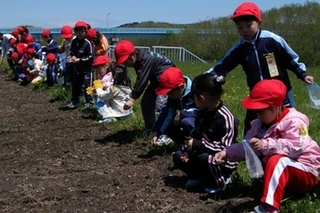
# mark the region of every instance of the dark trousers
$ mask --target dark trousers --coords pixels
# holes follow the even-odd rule
[[[64,79],[66,86],[71,86],[74,78],[75,68],[73,63],[66,63],[66,65],[64,75]]]
[[[144,93],[140,104],[141,106],[142,113],[145,124],[145,128],[148,129],[152,129],[153,125],[155,121],[156,102],[157,96],[155,92],[157,85],[152,83],[150,83]]]
[[[187,154],[182,151],[178,151],[173,154],[173,161],[176,167],[186,173],[188,179],[202,179],[207,187],[220,187],[224,186],[224,183],[227,178],[231,176],[232,170],[226,168],[217,164],[209,163],[209,154],[207,153],[193,154],[189,154],[189,162],[182,162],[181,157]]]
[[[93,74],[92,72],[88,72],[86,73],[75,73],[73,81],[72,90],[72,97],[71,101],[74,102],[79,102],[79,99],[82,92],[82,86],[84,85],[85,88],[92,86],[92,80]],[[84,94],[86,103],[91,103],[92,101],[91,95],[87,95],[87,94],[85,91]]]

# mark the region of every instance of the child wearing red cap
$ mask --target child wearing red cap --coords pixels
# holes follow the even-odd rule
[[[27,77],[28,81],[32,83],[33,84],[37,83],[40,81],[38,77],[42,66],[42,61],[36,58],[36,50],[32,49],[34,48],[29,48],[26,53],[26,57],[28,61],[33,62],[28,64],[32,64],[27,71],[28,71]]]
[[[59,71],[59,67],[58,60],[55,54],[51,53],[50,53],[46,55],[47,66],[46,75],[47,79],[46,82],[49,87],[50,87],[54,86],[57,82],[56,80],[57,74]]]
[[[262,19],[261,10],[256,4],[249,2],[244,2],[236,8],[231,18],[234,22],[239,33],[242,38],[236,43],[234,45],[217,64],[208,71],[212,73],[225,76],[232,70],[240,64],[246,74],[248,87],[251,91],[255,84],[264,79],[269,79],[273,78],[281,80],[287,86],[287,93],[283,103],[287,107],[295,107],[294,100],[291,90],[292,87],[290,81],[287,70],[291,70],[299,79],[309,84],[313,84],[313,77],[307,75],[305,64],[299,62],[299,57],[286,42],[283,38],[269,31],[261,29]],[[250,122],[257,117],[254,113],[248,110],[246,116],[245,121],[244,136],[250,127]]]
[[[194,191],[205,191],[208,193],[217,193],[225,189],[226,185],[230,182],[230,174],[237,168],[238,162],[229,160],[219,165],[214,162],[213,159],[214,154],[224,149],[234,143],[236,143],[236,139],[238,130],[238,120],[223,103],[220,99],[223,91],[221,83],[217,81],[216,77],[209,73],[198,75],[193,81],[191,91],[194,96],[195,103],[199,110],[196,117],[194,129],[189,137],[185,139],[184,144],[179,151],[174,152],[173,157],[173,161],[176,167],[186,173],[188,180],[186,183],[187,190]]]
[[[59,51],[59,47],[56,41],[54,40],[50,29],[44,29],[41,34],[42,39],[47,43],[45,47],[42,48],[42,52],[45,52],[47,54],[52,53],[56,55],[57,55]]]
[[[61,29],[61,33],[62,43],[60,46],[59,53],[60,53],[60,60],[62,64],[62,68],[64,72],[64,82],[66,86],[71,86],[74,74],[74,67],[72,62],[71,64],[71,58],[70,54],[71,42],[73,38],[75,38],[74,34],[73,36],[73,31],[72,27],[68,25],[64,25]],[[63,56],[62,58],[61,56],[62,54]]]
[[[153,126],[152,133],[153,131],[153,136],[151,140],[151,144],[160,146],[164,144],[168,145],[174,141],[179,144],[181,143],[181,137],[183,140],[184,136],[189,136],[194,127],[195,117],[196,117],[197,109],[195,104],[193,95],[191,93],[191,86],[192,82],[189,77],[183,75],[182,71],[178,68],[172,67],[163,72],[160,76],[159,82],[159,86],[156,90],[156,95],[168,95],[167,101],[161,109],[157,119]]]
[[[145,124],[146,132],[151,131],[155,120],[156,102],[157,96],[155,91],[158,86],[159,82],[159,77],[163,72],[171,67],[175,66],[170,60],[160,54],[140,49],[135,49],[133,43],[127,40],[121,40],[116,46],[114,51],[116,60],[116,65],[123,64],[128,67],[133,67],[137,75],[136,81],[132,91],[132,97],[127,102],[124,107],[127,109],[131,108],[134,104],[135,100],[139,98],[143,94],[141,102],[141,108],[143,117]]]
[[[84,83],[85,88],[92,86],[93,72],[92,66],[94,53],[93,52],[93,48],[89,40],[86,39],[86,36],[88,24],[84,21],[79,21],[75,24],[74,29],[76,36],[71,43],[70,53],[71,59],[71,63],[73,63],[74,69],[74,78],[72,84],[72,97],[70,102],[67,107],[71,109],[76,108],[79,104],[79,99],[82,92],[82,87]],[[85,108],[90,108],[92,105],[92,100],[91,96],[85,93]]]
[[[104,82],[103,88],[96,88],[95,93],[99,101],[97,103],[96,108],[101,118],[98,123],[113,122],[118,120],[116,119],[124,119],[129,117],[133,113],[132,108],[128,109],[124,109],[124,105],[129,98],[130,100],[131,88],[131,81],[126,67],[122,65],[117,65],[111,64],[109,68],[112,72],[110,76],[113,76],[112,84]],[[100,78],[106,76],[107,70],[110,63],[109,57],[105,55],[101,56],[98,56],[93,65]]]
[[[255,112],[258,118],[251,122],[251,128],[246,134],[245,139],[249,142],[251,147],[262,160],[264,166],[263,189],[262,196],[260,200],[261,204],[254,208],[254,212],[278,212],[284,193],[284,189],[293,189],[304,192],[310,191],[318,182],[318,173],[320,170],[320,149],[316,141],[313,140],[308,133],[309,119],[305,115],[293,108],[286,108],[283,104],[287,91],[286,86],[280,81],[276,79],[266,79],[258,82],[253,88],[249,96],[242,100],[242,106],[247,109]],[[241,143],[235,144],[216,154],[214,158],[217,163],[223,163],[225,159],[238,161],[245,160],[245,153]]]

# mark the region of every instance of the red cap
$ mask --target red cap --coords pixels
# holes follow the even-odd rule
[[[19,34],[23,34],[24,32],[24,28],[20,26],[20,27],[17,28],[17,29],[19,33]]]
[[[96,30],[92,28],[90,28],[87,33],[86,35],[88,40],[92,42],[94,38],[96,35]]]
[[[86,30],[88,26],[86,22],[84,21],[79,21],[75,24],[74,28],[83,27],[84,27]]]
[[[71,26],[67,25],[66,25],[62,27],[61,30],[61,37],[64,39],[69,39],[73,37],[73,30]]]
[[[31,45],[32,44],[34,40],[32,34],[31,36],[30,34],[25,37],[25,42],[27,45]]]
[[[272,107],[281,106],[286,95],[287,89],[285,85],[279,80],[275,79],[268,79],[260,81],[253,87],[253,88],[248,97],[244,98],[241,103],[244,108],[251,110],[257,110],[264,109],[270,107]]]
[[[17,48],[17,52],[21,55],[24,55],[26,52],[27,48],[27,44],[23,43],[18,43],[16,47]]]
[[[46,56],[47,63],[50,65],[53,63],[56,58],[55,54],[51,53],[48,53]]]
[[[34,55],[36,52],[34,48],[28,48],[26,52],[28,55]]]
[[[17,52],[13,52],[11,55],[11,59],[14,60],[18,58],[19,58],[19,54]]]
[[[259,7],[255,4],[251,2],[244,2],[236,8],[232,16],[231,15],[231,19],[234,19],[241,16],[245,16],[250,15],[255,17],[260,20],[261,20],[261,11]]]
[[[11,33],[14,37],[17,37],[19,33],[18,29],[13,29]]]
[[[41,34],[42,37],[45,37],[50,35],[51,33],[50,29],[44,29]]]
[[[97,57],[92,65],[93,66],[98,66],[108,64],[110,63],[110,58],[108,56],[104,55],[101,55]]]
[[[9,41],[10,46],[11,45],[15,44],[17,40],[14,38],[10,38]]]
[[[133,43],[127,40],[121,40],[116,46],[114,50],[114,52],[116,60],[115,64],[117,65],[122,64],[127,60],[129,56],[135,49]]]
[[[170,67],[161,74],[159,81],[159,85],[157,89],[156,90],[156,94],[159,95],[164,95],[171,91],[171,90],[176,88],[180,86],[184,83],[184,80],[182,72],[179,68],[174,67]]]

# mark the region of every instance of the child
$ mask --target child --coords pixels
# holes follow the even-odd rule
[[[133,106],[136,99],[138,99],[144,92],[141,102],[141,109],[145,124],[146,129],[146,133],[152,130],[153,125],[155,121],[156,101],[157,96],[155,92],[156,88],[158,87],[160,75],[166,70],[170,68],[175,66],[170,60],[160,54],[140,49],[135,49],[134,45],[130,41],[126,40],[121,40],[116,46],[114,50],[116,61],[116,65],[123,64],[128,67],[132,67],[135,69],[137,76],[135,84],[133,88],[131,97],[124,106],[125,109],[129,109]],[[148,81],[150,82],[148,86]]]
[[[109,69],[110,62],[110,58],[109,57],[105,55],[101,55],[96,58],[92,66],[93,66],[96,72],[98,79],[102,80],[104,87],[104,89],[106,89],[113,84],[114,81],[112,73],[112,69],[113,68]]]
[[[227,147],[236,142],[236,140],[238,129],[238,121],[220,99],[222,92],[222,87],[220,83],[216,81],[216,77],[209,73],[205,73],[196,77],[192,84],[191,92],[194,96],[196,105],[199,109],[195,123],[195,127],[191,134],[191,136],[185,140],[185,146],[182,146],[181,149],[173,154],[173,161],[176,167],[180,169],[186,173],[188,180],[186,184],[188,190],[205,190],[201,187],[206,187],[205,191],[209,193],[216,193],[224,189],[226,184],[230,182],[229,178],[232,172],[237,168],[238,162],[229,160],[226,161],[222,164],[217,164],[213,159],[215,153],[223,150]]]
[[[132,108],[125,110],[123,107],[127,100],[130,99],[131,89],[131,83],[129,75],[128,77],[128,72],[126,67],[122,65],[112,67],[113,84],[106,88],[96,88],[96,94],[99,99],[105,101],[105,104],[97,109],[101,117],[100,123],[117,121],[117,119],[124,119],[129,117],[133,113]],[[93,65],[98,73],[106,72],[106,61],[102,62],[101,58],[98,57]],[[107,56],[99,56],[101,57],[109,57]]]
[[[56,55],[57,56],[59,49],[59,47],[56,41],[54,40],[52,35],[50,29],[44,29],[41,34],[42,39],[47,43],[45,47],[42,48],[42,52],[45,52],[47,54],[52,53]]]
[[[79,100],[82,89],[83,83],[86,88],[92,85],[92,80],[93,74],[92,70],[93,56],[93,49],[91,43],[86,39],[87,27],[87,23],[83,21],[79,21],[75,24],[74,29],[76,36],[72,41],[70,50],[71,62],[74,66],[74,71],[75,75],[72,84],[72,98],[70,102],[67,107],[71,109],[76,108],[79,104]],[[90,108],[92,104],[91,96],[85,93],[85,108]]]
[[[51,53],[50,53],[46,55],[47,66],[46,75],[47,79],[46,82],[49,87],[50,87],[54,86],[57,82],[56,78],[59,71],[59,67],[58,60],[55,54]]]
[[[9,41],[11,38],[15,38],[10,34],[4,34],[0,33],[0,38],[2,50],[1,48],[1,55],[0,62],[2,65],[4,58],[6,58],[8,62],[10,67],[14,66],[13,65],[12,60],[11,62],[9,55],[8,57],[8,52],[10,48],[10,44]]]
[[[183,136],[189,136],[194,127],[194,124],[197,111],[193,96],[191,93],[191,86],[192,82],[187,76],[183,76],[182,72],[179,68],[171,67],[163,72],[160,76],[159,82],[159,86],[156,90],[156,93],[158,96],[163,95],[169,95],[166,104],[162,108],[158,117],[158,118],[153,126],[153,137],[150,144],[160,146],[164,144],[168,145],[174,141],[170,138],[174,138],[177,143],[179,143],[176,138],[183,138]]]
[[[34,48],[31,48],[27,49],[26,57],[29,63],[30,60],[32,63],[32,67],[29,68],[27,77],[28,81],[34,84],[38,82],[37,78],[39,75],[40,70],[42,66],[42,61],[36,58],[36,50],[32,49]]]
[[[249,141],[250,145],[257,154],[262,160],[265,165],[263,181],[263,191],[259,206],[255,207],[255,212],[276,212],[279,210],[281,201],[284,193],[284,189],[290,188],[305,192],[310,191],[318,182],[318,172],[320,169],[320,149],[318,145],[308,134],[309,119],[303,114],[292,108],[286,108],[283,104],[287,91],[287,87],[280,81],[276,79],[261,80],[254,86],[249,96],[242,100],[242,106],[247,109],[255,112],[258,118],[251,122],[251,128],[244,138]],[[216,154],[214,158],[217,163],[223,163],[224,159],[233,160],[245,160],[244,150],[242,144],[235,144]]]
[[[71,86],[72,84],[73,77],[74,73],[74,67],[72,62],[71,64],[71,58],[70,54],[71,42],[74,37],[72,27],[68,25],[64,25],[61,29],[61,38],[63,39],[59,51],[60,54],[64,54],[65,55],[64,60],[61,61],[63,70],[64,72],[64,77],[65,85],[67,86]]]
[[[260,8],[253,3],[245,2],[236,8],[231,18],[234,22],[239,33],[242,38],[230,49],[222,59],[218,61],[216,65],[209,70],[212,74],[225,75],[240,64],[242,67],[247,77],[247,83],[251,92],[255,84],[261,80],[275,78],[281,80],[286,86],[288,91],[285,99],[283,104],[287,107],[295,107],[293,96],[291,90],[290,80],[288,74],[287,69],[291,70],[298,78],[307,83],[312,84],[313,80],[313,77],[306,74],[306,68],[304,64],[299,62],[299,57],[290,47],[283,38],[269,31],[260,29],[262,22]],[[245,121],[244,136],[250,127],[250,122],[257,117],[253,111],[247,111]]]
[[[95,55],[96,57],[100,55],[108,55],[109,44],[107,38],[103,34],[98,31],[97,30],[94,36],[92,41],[94,45]]]

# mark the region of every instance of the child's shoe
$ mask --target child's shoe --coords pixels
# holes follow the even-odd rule
[[[189,179],[186,183],[185,185],[187,190],[187,191],[192,192],[203,192],[204,187],[203,184],[203,180],[201,179]]]
[[[269,211],[265,210],[265,208],[261,205],[256,206],[254,209],[255,210],[250,213],[278,213],[278,211],[276,210]]]
[[[68,108],[73,109],[77,108],[79,104],[79,102],[77,102],[71,101],[67,106]]]
[[[232,182],[230,177],[228,178],[227,178],[224,186],[219,188],[205,188],[205,192],[212,195],[212,194],[216,194],[222,192],[220,191],[224,191],[227,185],[228,184]]]
[[[117,119],[115,118],[104,118],[106,119],[99,120],[98,123],[109,123],[117,121]]]
[[[159,146],[172,144],[173,142],[173,140],[169,137],[167,135],[163,134],[164,135],[160,135],[157,141],[157,145]]]

